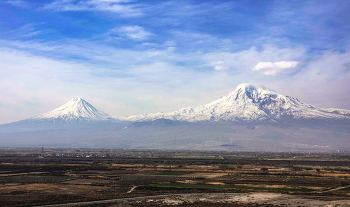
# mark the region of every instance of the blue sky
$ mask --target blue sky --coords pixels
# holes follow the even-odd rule
[[[350,6],[350,1],[257,1],[244,0],[240,1],[140,1],[118,0],[58,0],[48,1],[0,0],[0,114],[0,124],[32,117],[53,109],[75,97],[83,98],[99,109],[113,116],[123,116],[144,113],[172,111],[185,107],[208,103],[233,90],[238,83],[247,82],[264,85],[280,93],[296,97],[305,102],[321,107],[333,107],[350,109]]]

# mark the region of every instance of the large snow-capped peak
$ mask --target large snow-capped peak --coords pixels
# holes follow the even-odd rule
[[[95,108],[90,104],[83,99],[79,98],[74,98],[65,104],[59,107],[40,116],[34,117],[34,119],[41,119],[56,120],[69,121],[67,122],[74,121],[89,121],[106,120],[110,118],[110,116],[104,112],[100,111]]]
[[[195,107],[184,108],[174,112],[137,115],[126,117],[118,118],[119,120],[138,121],[148,121],[162,118],[174,120],[188,121],[192,122],[199,121],[217,121],[221,120],[230,121],[270,121],[275,122],[282,119],[350,119],[350,110],[330,109],[324,109],[304,103],[295,98],[279,94],[264,87],[248,84],[239,84],[234,91],[225,96],[208,104]]]

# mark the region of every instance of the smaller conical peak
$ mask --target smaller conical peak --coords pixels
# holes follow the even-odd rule
[[[78,102],[81,101],[85,101],[83,99],[76,97],[71,100],[73,101]]]
[[[83,99],[78,97],[73,98],[71,101],[68,102],[75,102],[73,103],[83,102],[87,102]]]
[[[89,120],[105,120],[109,118],[109,117],[110,116],[103,112],[98,110],[82,98],[78,98],[76,97],[71,100],[65,104],[59,107],[36,118],[41,118],[39,119],[46,118],[54,119],[58,118],[66,120],[76,120],[80,119]]]
[[[70,101],[60,107],[69,108],[72,110],[75,110],[72,108],[85,108],[85,106],[89,106],[90,104],[88,102],[81,98],[77,98],[77,97],[70,100]]]

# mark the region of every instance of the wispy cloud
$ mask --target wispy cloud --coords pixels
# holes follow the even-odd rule
[[[270,76],[274,76],[278,73],[286,69],[292,68],[296,67],[299,63],[298,61],[280,61],[278,62],[273,62],[275,63],[269,62],[259,62],[253,69],[252,67],[252,71],[258,71],[263,74],[266,75]]]
[[[224,39],[220,39],[214,36],[209,34],[205,34],[197,32],[186,31],[172,30],[171,33],[172,34],[177,45],[188,51],[194,51],[199,50],[203,52],[206,52],[216,50],[220,48],[221,49],[224,47],[228,46],[228,47],[232,46],[231,41],[229,40]]]
[[[7,89],[0,93],[3,97],[0,103],[4,105],[0,112],[6,114],[14,120],[40,114],[57,107],[57,99],[62,103],[76,96],[98,101],[103,104],[96,106],[113,116],[120,116],[154,112],[176,110],[182,107],[194,106],[207,103],[229,92],[238,84],[242,82],[261,82],[283,94],[291,95],[311,104],[316,103],[312,100],[318,100],[321,92],[334,97],[337,102],[319,100],[316,105],[321,106],[322,101],[335,105],[342,102],[345,109],[350,100],[345,100],[348,95],[347,87],[341,87],[348,85],[350,73],[332,80],[332,86],[330,90],[325,87],[328,83],[331,76],[330,66],[339,74],[344,72],[349,61],[349,52],[341,53],[329,51],[314,59],[304,68],[303,72],[282,82],[271,76],[268,84],[264,83],[265,76],[254,76],[250,74],[252,67],[263,60],[269,60],[274,63],[281,58],[301,57],[304,53],[302,48],[293,49],[289,48],[283,49],[268,47],[260,51],[253,48],[249,50],[232,53],[204,54],[188,53],[184,55],[176,54],[173,49],[136,51],[129,49],[118,49],[98,43],[83,41],[72,41],[63,43],[58,41],[47,44],[35,42],[16,42],[22,46],[20,50],[13,49],[0,52],[0,68],[8,68],[0,73],[1,78],[0,87]],[[205,71],[197,72],[190,67],[177,65],[176,62],[184,62],[197,66],[209,65],[213,62],[218,66],[227,67],[225,72]],[[40,104],[35,110],[26,109],[24,101],[38,100]],[[12,106],[22,107],[25,111],[20,116],[13,114],[16,110]],[[79,57],[79,59],[62,59],[62,56],[70,56]],[[0,119],[0,123],[8,121],[8,119]],[[12,114],[5,111],[10,107]],[[208,56],[217,61],[209,61]],[[305,92],[309,96],[302,96]],[[319,92],[313,91],[322,88]],[[29,53],[23,53],[26,49]],[[331,93],[337,90],[337,94]],[[240,70],[233,67],[238,66]],[[337,65],[332,64],[338,61]],[[35,52],[39,50],[43,53]],[[100,64],[101,60],[105,64]],[[288,86],[288,81],[292,82]]]
[[[125,37],[136,40],[143,40],[147,39],[151,36],[154,35],[143,28],[139,26],[135,25],[136,26],[126,26],[114,28],[109,31],[108,34],[113,36],[115,35],[123,37]]]
[[[142,10],[131,0],[77,0],[79,1],[73,0],[56,0],[53,2],[45,5],[42,9],[46,10],[65,11],[94,11],[111,12],[120,14],[122,16],[129,17],[134,16],[138,16],[143,14]]]
[[[75,96],[106,103],[101,109],[112,115],[120,116],[154,112],[176,110],[182,107],[194,106],[207,103],[231,91],[240,82],[250,82],[261,83],[283,94],[291,95],[311,104],[319,105],[328,102],[334,107],[349,108],[350,52],[345,49],[350,33],[348,21],[350,4],[345,1],[285,1],[281,2],[271,1],[266,2],[254,1],[193,1],[189,0],[171,1],[93,0],[61,0],[39,1],[0,0],[0,12],[3,22],[0,26],[0,68],[6,68],[0,71],[0,93],[1,97],[0,122],[5,122],[10,117],[17,120],[31,113],[41,113],[51,109]],[[37,100],[40,104],[35,112],[25,108],[26,102]],[[35,9],[22,11],[8,4],[20,6],[27,1]],[[18,16],[18,22],[6,17],[12,12]],[[23,113],[11,106],[22,108],[27,113]],[[291,61],[300,62],[295,67]],[[39,27],[37,22],[45,22]],[[123,41],[109,41],[119,39]]]
[[[225,61],[218,61],[214,62],[210,62],[212,63],[210,64],[214,66],[214,70],[221,71],[222,70],[226,70],[227,68],[224,62]]]
[[[39,34],[42,31],[35,30],[34,25],[29,23],[19,27],[16,29],[6,32],[2,32],[0,35],[0,37],[4,38],[13,39],[19,39],[28,37],[32,37]]]
[[[4,1],[0,1],[0,3],[4,3],[12,5],[18,7],[27,9],[28,7],[29,9],[29,5],[26,1],[20,0],[8,0]]]

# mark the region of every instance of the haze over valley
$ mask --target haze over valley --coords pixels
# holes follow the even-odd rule
[[[231,93],[203,106],[184,108],[174,112],[135,115],[126,117],[113,117],[95,108],[82,98],[75,98],[63,105],[42,115],[12,123],[0,125],[0,136],[4,146],[36,147],[40,146],[51,147],[84,147],[146,149],[179,149],[220,150],[261,151],[318,151],[331,152],[348,150],[349,145],[348,138],[350,134],[348,127],[350,122],[350,110],[318,107],[304,103],[295,98],[279,94],[269,89],[249,84],[240,84]]]

